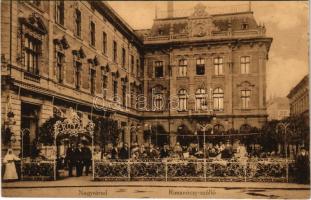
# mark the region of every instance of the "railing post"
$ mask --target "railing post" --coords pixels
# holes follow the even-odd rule
[[[286,168],[286,181],[288,184],[288,166],[287,157],[285,162]]]
[[[247,168],[248,162],[245,162],[245,165],[243,165],[244,171],[244,182],[248,181],[247,180]]]
[[[167,183],[167,177],[168,179],[167,174],[168,169],[167,162],[167,161],[165,161],[165,180]]]
[[[57,159],[54,159],[54,181],[56,181],[56,175],[57,169],[56,171],[57,166],[56,165]]]
[[[127,169],[128,167],[128,181],[132,180],[131,179],[131,177],[130,172],[131,174],[130,165],[130,161],[129,158],[127,163],[128,165]]]
[[[92,179],[94,182],[95,178],[95,164],[94,157],[93,155],[92,162]]]
[[[204,175],[204,180],[206,183],[207,176],[206,178],[207,168],[206,164],[207,166],[206,159],[205,157],[204,159],[204,167],[203,165],[204,169],[203,167],[204,173],[203,171]]]

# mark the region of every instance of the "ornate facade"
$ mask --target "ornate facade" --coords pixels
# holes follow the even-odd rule
[[[198,128],[196,124],[202,122],[210,124],[213,130],[228,130],[232,128],[239,129],[246,126],[260,127],[266,120],[266,63],[272,38],[265,37],[265,26],[257,24],[250,10],[234,13],[210,15],[203,5],[197,5],[193,14],[187,17],[169,17],[155,20],[151,29],[134,31],[107,3],[98,1],[14,1],[10,2],[2,2],[1,25],[2,120],[3,130],[9,128],[13,134],[13,148],[19,149],[23,130],[29,130],[30,141],[34,139],[40,126],[52,115],[63,115],[71,107],[77,111],[82,119],[93,119],[99,117],[110,117],[117,121],[121,132],[118,140],[130,143],[134,142],[143,143],[149,140],[143,135],[150,130],[158,130],[149,127],[162,127],[162,132],[168,133],[166,141],[173,145],[177,140],[178,129],[187,128],[193,134]]]

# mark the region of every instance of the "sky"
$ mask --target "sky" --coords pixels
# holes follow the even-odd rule
[[[297,1],[255,1],[251,3],[251,7],[257,22],[264,23],[267,29],[266,36],[274,38],[269,53],[269,59],[267,63],[267,97],[285,97],[289,92],[309,71],[308,42],[309,32],[309,5],[308,1],[299,2]],[[152,27],[156,6],[159,14],[165,12],[168,3],[164,1],[110,1],[109,3],[114,10],[134,29],[147,29]],[[224,2],[214,1],[176,1],[174,4],[174,10],[185,10],[192,9],[196,4],[201,3],[207,6],[206,11],[227,8],[234,5],[248,5],[247,1],[240,2],[238,1],[228,1]]]

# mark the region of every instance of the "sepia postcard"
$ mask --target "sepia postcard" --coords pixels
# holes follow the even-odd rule
[[[84,0],[78,1],[56,0],[2,0],[1,5],[1,186],[2,197],[63,197],[86,198],[127,198],[258,199],[310,199],[310,147],[309,83],[309,1],[116,1]]]

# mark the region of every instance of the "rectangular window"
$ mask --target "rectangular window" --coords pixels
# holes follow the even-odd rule
[[[103,36],[102,40],[103,38],[102,46],[103,44],[103,49],[102,49],[104,54],[107,54],[107,36],[106,32],[103,32]]]
[[[196,61],[196,74],[199,75],[204,75],[205,73],[205,60],[202,58],[198,58]]]
[[[61,25],[64,25],[64,1],[62,0],[60,1],[56,1],[56,22]]]
[[[106,99],[107,95],[108,80],[108,77],[106,75],[102,75],[102,82],[103,94],[103,98]]]
[[[250,57],[248,56],[242,56],[240,59],[241,70],[241,74],[249,74],[250,66]]]
[[[76,9],[75,12],[75,23],[76,35],[79,37],[81,37],[81,14],[80,10]]]
[[[24,49],[25,57],[24,64],[25,66],[27,71],[33,74],[38,75],[39,75],[39,58],[41,49],[41,45],[42,45],[40,41],[35,39],[34,38],[25,36],[25,43]]]
[[[181,77],[185,77],[187,74],[187,60],[183,59],[179,61],[178,75]]]
[[[95,23],[91,21],[90,24],[90,42],[92,46],[95,46]]]
[[[136,76],[139,77],[140,77],[140,72],[141,74],[140,70],[139,59],[136,59]]]
[[[214,69],[215,75],[223,75],[223,58],[221,57],[216,57],[218,58],[214,58]]]
[[[63,81],[63,70],[64,72],[63,66],[64,58],[64,54],[60,52],[57,52],[56,65],[56,78],[59,83],[62,83]]]
[[[116,62],[117,62],[117,42],[115,41],[113,41],[113,61]]]
[[[95,87],[96,74],[96,70],[94,69],[90,69],[90,85],[91,83],[90,87],[91,85],[90,90],[92,95],[96,94],[95,93],[95,89],[96,85]]]
[[[122,84],[122,104],[125,108],[127,103],[126,96],[126,85],[124,84]]]
[[[132,54],[130,58],[131,58],[131,72],[134,76],[135,73],[134,66],[134,57]]]
[[[155,69],[154,67],[155,71],[155,78],[160,78],[164,76],[163,69],[163,61],[156,61],[155,64]]]
[[[126,68],[126,51],[123,47],[122,49],[122,67],[125,68]]]
[[[242,105],[242,109],[247,109],[249,108],[250,100],[250,90],[241,90],[241,97]]]
[[[77,61],[75,61],[75,85],[76,89],[80,89],[81,79],[81,73],[82,63]]]
[[[113,100],[116,101],[117,100],[118,92],[118,81],[116,80],[114,81],[113,82]]]

